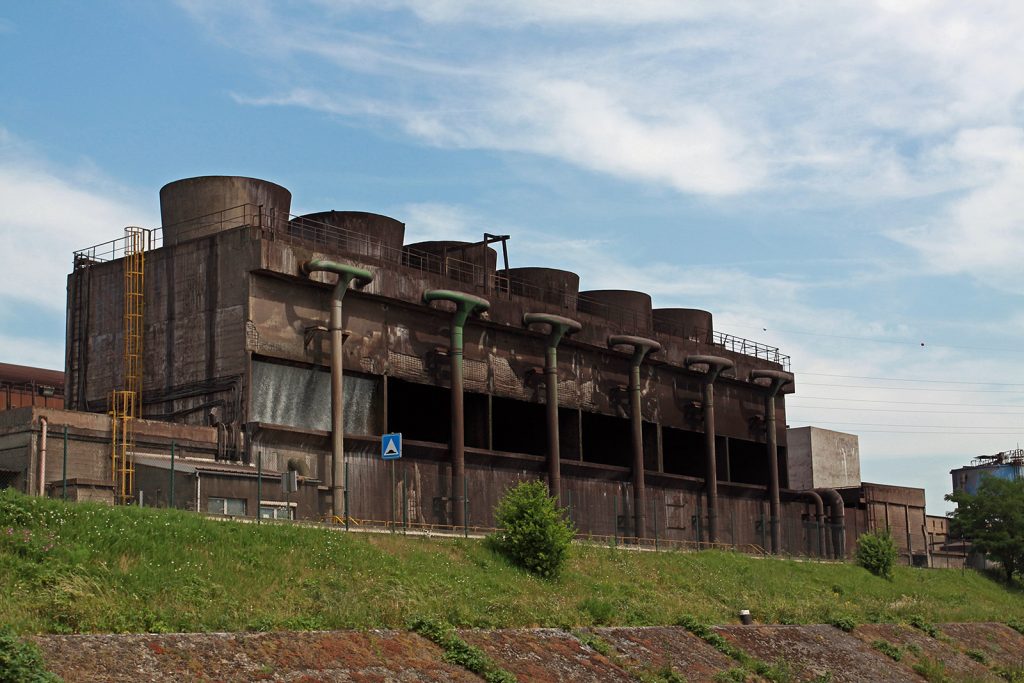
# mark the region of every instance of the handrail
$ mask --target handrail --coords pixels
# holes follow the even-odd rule
[[[651,326],[649,317],[630,309],[616,306],[565,290],[539,287],[535,284],[510,277],[502,269],[492,274],[482,265],[443,254],[429,253],[406,246],[392,247],[373,237],[313,219],[275,211],[267,211],[260,205],[243,204],[152,230],[149,249],[160,248],[165,228],[188,224],[194,226],[176,235],[176,242],[187,241],[192,234],[207,235],[213,226],[255,227],[274,240],[310,245],[328,252],[338,252],[365,257],[429,273],[435,273],[459,282],[482,288],[485,293],[497,292],[509,297],[521,297],[553,304],[568,310],[586,308],[579,313],[594,315],[610,321],[628,331],[644,331]],[[655,321],[652,332],[708,343],[729,351],[779,364],[786,370],[790,369],[791,359],[775,347],[726,333],[697,328],[688,328],[665,321]],[[74,269],[123,258],[127,245],[124,237],[74,251]]]

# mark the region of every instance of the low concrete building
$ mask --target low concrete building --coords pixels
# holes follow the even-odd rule
[[[321,493],[321,481],[296,471],[297,490],[286,494],[282,489],[282,470],[261,465],[278,460],[259,446],[251,464],[217,458],[225,451],[226,431],[216,428],[148,420],[136,420],[135,488],[138,502],[146,506],[171,507],[211,514],[256,517],[279,519],[320,519],[318,500]],[[111,469],[111,418],[105,414],[37,407],[0,411],[0,488],[11,487],[26,493],[84,501],[114,503]]]

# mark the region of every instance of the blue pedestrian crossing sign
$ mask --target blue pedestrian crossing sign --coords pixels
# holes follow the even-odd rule
[[[402,443],[402,433],[391,433],[382,435],[381,450],[382,458],[386,460],[401,459]]]

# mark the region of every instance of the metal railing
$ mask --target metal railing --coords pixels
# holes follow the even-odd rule
[[[498,294],[535,300],[601,317],[626,331],[655,331],[714,345],[729,351],[779,364],[790,370],[790,356],[781,353],[778,348],[715,330],[709,337],[706,330],[686,329],[662,322],[652,323],[650,316],[628,308],[611,305],[570,291],[540,287],[534,283],[509,277],[504,270],[493,272],[485,264],[487,247],[482,244],[469,249],[479,249],[483,257],[477,262],[448,255],[446,251],[431,253],[404,246],[396,248],[370,236],[306,217],[296,216],[274,210],[265,210],[261,205],[244,204],[152,230],[148,249],[155,249],[168,243],[167,234],[173,233],[175,242],[179,243],[218,230],[245,226],[258,229],[266,238],[300,245],[327,252],[340,252],[388,264],[396,264],[422,272],[441,275],[489,295]],[[123,258],[129,245],[123,237],[74,252],[74,269]],[[464,256],[466,249],[459,248],[452,250]]]

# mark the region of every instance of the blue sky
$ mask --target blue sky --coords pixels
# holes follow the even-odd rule
[[[0,360],[58,368],[63,365],[65,279],[73,250],[117,237],[125,224],[159,225],[158,189],[170,180],[197,175],[236,174],[272,179],[293,191],[293,213],[342,208],[386,213],[407,222],[409,240],[509,232],[512,266],[547,265],[578,271],[585,287],[648,290],[658,305],[711,309],[717,329],[778,346],[792,357],[800,388],[788,405],[791,426],[810,424],[860,434],[863,479],[927,487],[930,513],[944,513],[949,468],[1018,444],[1024,413],[1024,351],[1021,347],[1024,239],[1024,4],[999,2],[677,2],[378,0],[107,2],[7,3],[0,11],[0,262],[6,289],[0,297]]]

